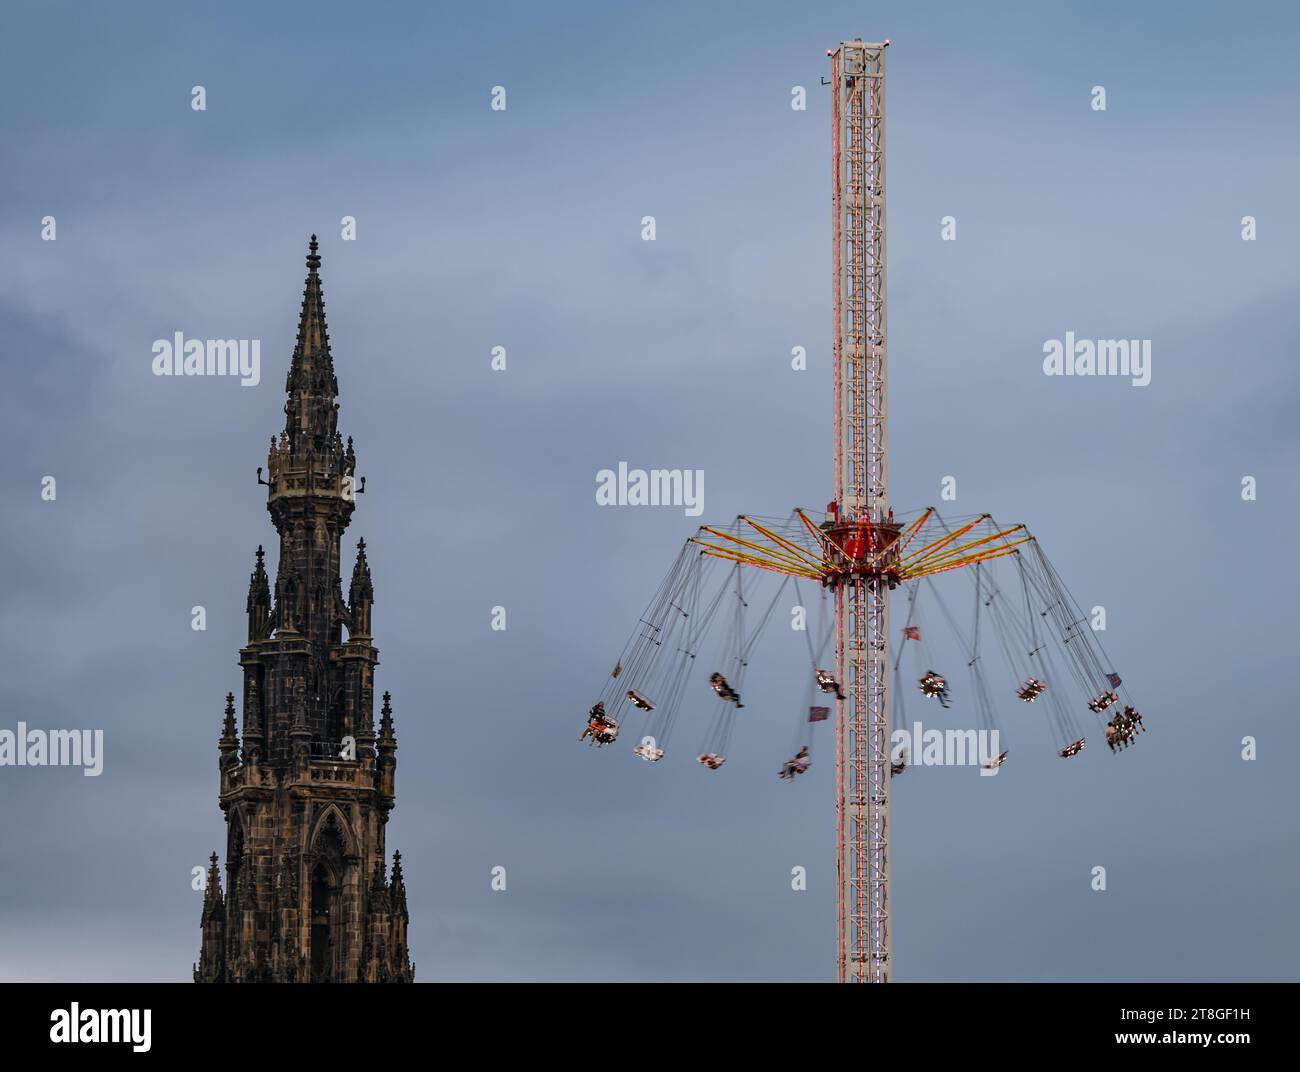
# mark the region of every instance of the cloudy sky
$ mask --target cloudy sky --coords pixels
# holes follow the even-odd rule
[[[275,545],[255,472],[281,414],[310,232],[319,234],[342,417],[368,481],[345,546],[364,535],[374,575],[380,688],[392,690],[400,750],[390,842],[407,864],[413,957],[422,980],[825,980],[834,976],[833,769],[824,731],[809,775],[792,787],[776,781],[809,670],[801,636],[773,633],[723,771],[695,764],[709,709],[688,704],[662,764],[577,744],[582,718],[661,575],[697,522],[674,508],[597,507],[595,473],[618,464],[706,471],[704,521],[822,506],[831,495],[829,49],[845,37],[888,38],[891,492],[900,511],[937,502],[943,476],[957,477],[955,511],[1028,522],[1084,607],[1107,607],[1105,644],[1150,727],[1136,748],[1113,758],[1097,737],[1068,765],[1024,706],[1000,700],[1013,759],[996,779],[964,769],[916,769],[894,785],[894,973],[899,980],[1294,979],[1300,875],[1293,765],[1300,739],[1289,682],[1296,632],[1297,303],[1297,13],[1287,5],[964,4],[500,3],[9,5],[0,37],[0,373],[1,727],[103,728],[105,772],[0,766],[0,980],[187,980],[201,937],[190,871],[224,843],[215,769],[224,693],[238,690],[246,585],[257,544]],[[152,341],[177,333],[262,340],[262,383],[152,375]],[[1044,376],[1042,343],[1065,335],[1151,339],[1152,383]],[[809,890],[790,890],[793,866],[808,868]],[[489,369],[492,347],[507,348],[508,371]],[[490,891],[492,867],[507,868],[508,890]],[[791,347],[807,348],[808,370],[790,369]],[[190,629],[192,606],[207,608],[207,631]],[[940,240],[942,217],[957,218],[957,241]]]

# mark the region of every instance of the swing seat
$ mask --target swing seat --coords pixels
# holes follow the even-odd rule
[[[920,689],[925,696],[933,698],[944,698],[947,692],[947,683],[943,677],[932,671],[928,671],[919,680]]]
[[[711,770],[717,770],[724,764],[725,758],[719,755],[711,753],[705,753],[697,757],[698,761]]]
[[[1047,689],[1046,683],[1035,678],[1031,677],[1023,684],[1017,692],[1018,698],[1026,702],[1032,702]]]
[[[644,744],[636,746],[633,750],[634,754],[648,762],[657,762],[663,758],[664,753],[663,749]]]
[[[618,735],[619,727],[611,721],[594,719],[588,723],[588,731],[591,738],[591,742],[600,747],[613,743]]]
[[[735,703],[737,708],[744,707],[740,702],[740,696],[730,685],[724,676],[720,673],[714,673],[710,679],[710,686],[722,700]]]
[[[996,769],[1001,767],[1006,760],[1009,753],[1008,751],[1003,751],[996,758],[992,759],[983,765],[985,769]]]
[[[654,707],[653,703],[648,700],[634,690],[627,691],[627,698],[635,708],[647,712],[652,711]]]
[[[816,668],[815,673],[817,685],[820,690],[825,693],[834,693],[838,699],[844,699],[841,686],[832,673],[824,669]]]
[[[1112,691],[1108,691],[1089,701],[1087,705],[1090,709],[1096,713],[1100,713],[1108,708],[1118,701],[1118,695]]]
[[[1059,752],[1060,758],[1070,758],[1078,754],[1084,748],[1085,742],[1085,738],[1081,738],[1068,745]]]
[[[805,757],[801,758],[793,757],[786,761],[778,775],[781,779],[792,782],[797,776],[807,772],[811,764],[811,757]]]
[[[1106,726],[1105,731],[1107,742],[1112,751],[1121,750],[1131,744],[1135,735],[1143,730],[1140,714],[1132,707],[1127,705]]]

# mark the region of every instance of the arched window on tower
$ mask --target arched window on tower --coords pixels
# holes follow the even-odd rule
[[[316,858],[312,868],[310,890],[310,911],[311,969],[313,982],[341,981],[343,949],[343,914],[341,900],[344,869],[343,843],[332,815],[315,842]]]
[[[235,902],[239,885],[240,869],[244,859],[245,841],[242,820],[237,814],[229,828],[227,851],[227,898],[229,903]]]

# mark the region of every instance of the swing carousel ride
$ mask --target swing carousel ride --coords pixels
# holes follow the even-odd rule
[[[888,44],[852,40],[830,49],[833,147],[834,497],[823,515],[797,509],[783,519],[744,514],[727,526],[704,526],[687,540],[629,638],[589,711],[580,739],[600,749],[631,735],[634,755],[651,764],[664,760],[682,711],[712,705],[696,760],[710,772],[723,769],[736,725],[755,716],[745,671],[788,586],[798,606],[804,606],[801,584],[818,593],[820,619],[805,630],[808,642],[807,713],[797,708],[798,739],[777,773],[791,784],[810,768],[814,725],[831,720],[835,738],[838,976],[842,982],[885,982],[890,978],[889,834],[890,782],[908,769],[907,751],[889,748],[890,726],[904,726],[903,652],[913,651],[921,700],[947,708],[955,696],[931,650],[931,605],[964,654],[971,698],[981,730],[999,730],[1003,704],[1028,705],[1048,728],[1056,756],[1069,761],[1083,752],[1094,717],[1111,752],[1125,751],[1143,731],[1143,721],[1090,623],[1025,525],[1000,525],[988,514],[944,519],[934,508],[896,517],[888,495],[885,191],[885,54]],[[970,580],[968,628],[964,629],[935,581],[950,573]],[[890,662],[890,598],[896,592],[907,601],[897,656]],[[988,756],[982,766],[997,770],[1008,760],[1009,750]]]

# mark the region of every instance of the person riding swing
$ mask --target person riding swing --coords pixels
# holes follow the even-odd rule
[[[732,688],[725,677],[719,672],[714,672],[710,677],[709,682],[716,694],[725,701],[734,702],[738,710],[743,707],[739,693]]]

